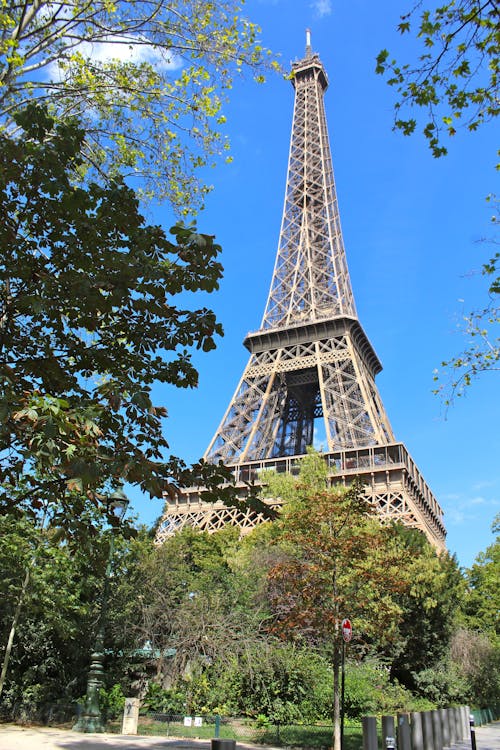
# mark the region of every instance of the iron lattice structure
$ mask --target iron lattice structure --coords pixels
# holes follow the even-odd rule
[[[315,430],[326,446],[325,457],[331,469],[331,482],[348,484],[355,474],[365,478],[365,495],[383,517],[420,528],[438,549],[444,549],[445,538],[442,511],[403,444],[396,442],[374,380],[382,366],[358,319],[344,250],[324,105],[324,93],[329,83],[319,56],[311,52],[309,37],[304,58],[291,67],[295,99],[284,209],[277,255],[269,295],[260,329],[246,337],[244,344],[250,352],[250,359],[224,417],[203,458],[231,467],[243,497],[247,481],[256,481],[264,467],[294,472],[299,459],[313,443]],[[168,503],[156,536],[159,542],[187,524],[213,531],[230,521],[247,531],[263,520],[259,515],[201,501],[200,489],[183,491],[175,503]],[[279,501],[269,498],[266,502],[279,506]]]

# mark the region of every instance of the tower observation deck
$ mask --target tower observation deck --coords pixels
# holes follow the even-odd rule
[[[328,77],[318,55],[312,52],[308,33],[305,57],[292,65],[292,83],[295,94],[284,208],[278,248],[269,294],[260,328],[243,340],[251,356],[227,410],[203,458],[230,467],[243,499],[249,481],[258,483],[261,472],[266,468],[295,473],[316,432],[322,436],[331,483],[348,485],[354,476],[363,477],[365,498],[374,505],[381,517],[420,529],[439,551],[445,548],[445,531],[440,507],[404,445],[395,438],[374,380],[382,366],[357,316],[342,235],[324,105]],[[159,543],[187,524],[213,532],[227,523],[237,524],[245,532],[264,520],[259,514],[201,500],[200,487],[182,491],[174,502],[168,501],[156,535]],[[279,508],[280,502],[270,497],[265,502]]]

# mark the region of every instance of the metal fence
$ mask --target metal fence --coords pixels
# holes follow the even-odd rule
[[[324,748],[332,747],[333,725],[299,724],[287,724],[273,721],[263,722],[243,717],[221,717],[217,716],[189,717],[152,712],[139,716],[138,734],[142,734],[195,739],[209,739],[213,738],[230,739],[243,743],[291,747]],[[361,723],[355,724],[350,723],[344,728],[345,750],[360,750],[362,746],[362,730]],[[116,730],[121,731],[117,725]]]
[[[490,723],[496,720],[500,719],[500,705],[496,706],[482,709],[472,709],[471,713],[474,717],[475,726],[479,726]]]

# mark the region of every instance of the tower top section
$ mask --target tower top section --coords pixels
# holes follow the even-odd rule
[[[297,89],[297,84],[306,83],[314,79],[318,80],[324,92],[328,86],[328,77],[318,54],[313,52],[311,41],[311,34],[310,29],[306,29],[306,45],[305,56],[302,60],[297,61],[292,64],[292,85]]]
[[[324,93],[328,86],[327,75],[318,54],[312,51],[310,31],[306,30],[306,56],[293,64],[291,79],[295,91],[293,116],[284,209],[278,250],[272,282],[261,329],[287,328],[344,316],[357,317],[342,237],[324,104]]]

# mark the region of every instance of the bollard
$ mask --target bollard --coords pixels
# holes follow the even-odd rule
[[[446,709],[442,708],[440,711],[442,731],[443,745],[444,748],[450,747],[450,735],[448,714]]]
[[[434,746],[435,750],[443,750],[443,742],[441,722],[440,711],[438,710],[432,710],[431,712],[432,724],[434,740]]]
[[[411,750],[411,744],[410,729],[409,718],[408,714],[397,714],[397,742],[399,750]]]
[[[370,716],[366,716],[362,718],[363,738],[363,750],[378,750],[377,727],[376,717]]]
[[[463,739],[466,740],[469,734],[469,720],[470,710],[468,706],[462,706],[461,711]]]
[[[215,738],[211,740],[211,750],[235,750],[236,746],[236,741],[232,739],[223,739]]]
[[[383,748],[386,748],[388,750],[395,750],[396,746],[396,737],[394,717],[392,716],[382,716],[382,742]]]
[[[434,739],[432,721],[432,716],[431,711],[424,711],[422,715],[423,733],[425,750],[436,750],[434,744]]]
[[[422,725],[422,714],[419,712],[413,712],[410,716],[410,724],[411,744],[412,750],[424,750],[423,732]]]
[[[475,727],[474,716],[471,712],[469,719],[470,727],[471,746],[471,750],[477,750],[475,732]]]
[[[452,708],[448,708],[447,711],[449,723],[449,734],[450,746],[456,744],[458,740],[457,733],[455,718],[454,710]]]
[[[454,708],[456,727],[457,725],[457,740],[460,741],[463,739],[463,734],[462,723],[461,710],[458,706]]]

